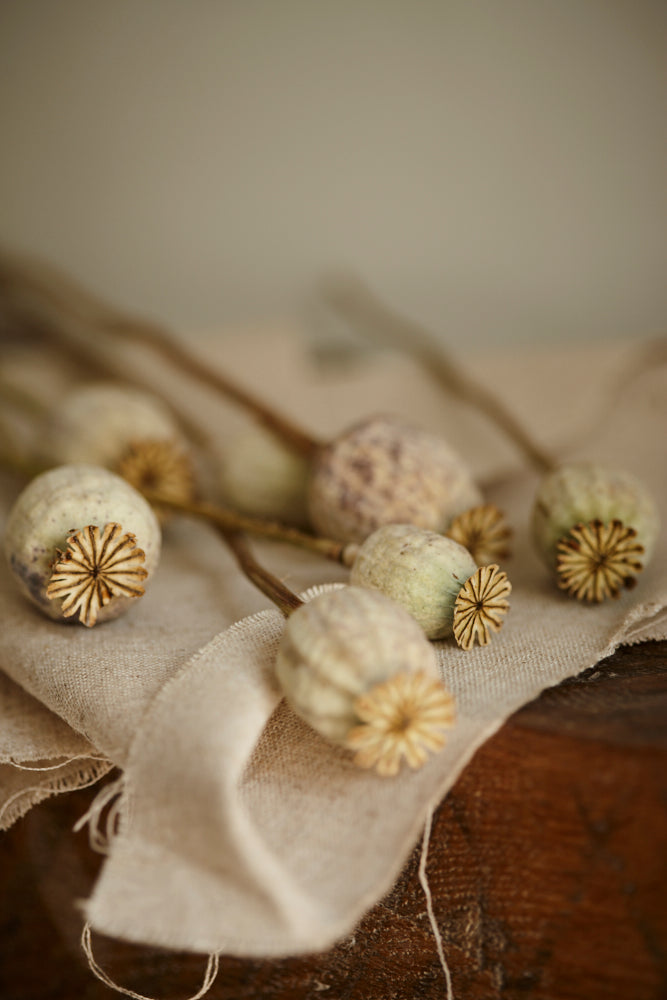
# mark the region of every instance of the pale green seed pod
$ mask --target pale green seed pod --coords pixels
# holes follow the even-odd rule
[[[224,500],[235,509],[252,516],[268,518],[292,525],[304,526],[308,523],[307,490],[310,467],[306,459],[287,447],[273,434],[258,425],[253,425],[227,445],[221,459],[220,482]]]
[[[490,641],[490,630],[498,631],[509,606],[507,600],[511,587],[505,574],[495,565],[479,569],[468,550],[450,538],[409,525],[385,525],[369,536],[360,546],[351,569],[350,580],[352,584],[378,590],[399,604],[413,616],[429,639],[441,639],[453,634],[462,648],[471,648],[476,640],[485,645]]]
[[[455,602],[463,585],[477,570],[477,566],[469,552],[462,546],[447,537],[406,524],[391,524],[378,529],[361,544],[350,573],[350,582],[355,585],[378,590],[402,606],[416,619],[428,638],[438,639],[452,634]]]
[[[65,622],[78,613],[79,621],[88,626],[117,617],[128,609],[133,599],[142,594],[159,561],[161,534],[154,512],[141,495],[122,478],[101,467],[73,464],[54,468],[36,477],[21,493],[11,509],[6,526],[4,544],[6,557],[22,593],[48,617]]]
[[[342,541],[361,542],[380,526],[391,523],[407,523],[443,533],[454,517],[481,502],[481,495],[465,462],[443,439],[392,417],[378,416],[361,422],[320,450],[314,461],[308,499],[311,521],[318,533]]]
[[[48,459],[59,464],[85,463],[115,469],[135,441],[167,441],[179,439],[180,433],[177,423],[170,411],[160,400],[142,390],[117,382],[95,382],[85,384],[67,391],[54,409],[45,432],[45,443]]]
[[[289,705],[303,720],[330,741],[357,750],[356,762],[363,767],[376,767],[381,774],[396,774],[403,756],[411,767],[422,766],[429,750],[439,749],[443,742],[441,731],[453,722],[453,700],[440,681],[434,650],[413,618],[403,609],[378,592],[355,587],[346,587],[316,596],[289,617],[277,654],[276,675]]]
[[[179,502],[192,500],[195,493],[195,470],[190,450],[171,411],[161,400],[142,390],[117,382],[94,382],[69,390],[59,402],[49,420],[44,437],[44,454],[49,463],[68,464],[81,463],[105,467],[120,475],[141,492],[149,491],[153,496]],[[168,519],[169,512],[158,506],[157,513],[162,523]]]
[[[659,531],[659,516],[655,502],[645,486],[633,475],[625,471],[608,469],[593,462],[563,465],[544,477],[536,496],[532,516],[532,532],[536,549],[547,565],[557,576],[559,586],[575,597],[592,601],[618,596],[622,588],[634,586],[637,574],[651,558]]]

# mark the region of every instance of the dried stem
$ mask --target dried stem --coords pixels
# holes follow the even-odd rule
[[[419,324],[390,310],[361,281],[351,280],[327,283],[322,292],[325,301],[358,331],[380,342],[407,352],[416,358],[428,373],[449,391],[464,401],[480,410],[504,431],[536,469],[543,473],[555,469],[556,463],[532,438],[520,422],[508,411],[500,400],[483,386],[470,379],[462,369],[448,357],[437,339]]]
[[[38,335],[56,347],[59,352],[88,374],[98,378],[118,378],[125,382],[159,394],[152,383],[123,359],[115,360],[111,352],[107,350],[91,335],[95,333],[94,321],[72,296],[72,303],[46,280],[42,280],[40,270],[36,265],[34,277],[29,264],[22,267],[0,252],[0,318],[9,324]],[[202,447],[210,446],[209,436],[170,400],[168,404],[177,417],[189,439]]]
[[[287,543],[314,553],[333,561],[349,567],[356,552],[356,546],[309,534],[279,523],[251,517],[205,501],[183,501],[165,497],[161,494],[143,490],[143,494],[150,502],[184,514],[189,514],[215,524],[220,530],[235,532],[241,531],[259,537]]]
[[[238,566],[249,580],[276,605],[286,617],[303,605],[303,601],[272,574],[257,562],[250,551],[244,535],[239,532],[219,527],[220,532],[236,559]]]
[[[126,316],[92,296],[69,278],[51,268],[20,260],[0,252],[0,292],[3,308],[16,318],[44,320],[39,325],[52,335],[59,334],[62,343],[71,344],[70,333],[75,331],[77,347],[85,351],[85,345],[81,343],[81,330],[87,328],[112,341],[118,339],[144,344],[163,357],[179,370],[190,375],[249,411],[256,419],[284,441],[290,448],[310,459],[322,444],[271,407],[190,352],[159,325],[136,318]],[[92,350],[93,358],[99,359],[99,353]]]
[[[159,327],[151,324],[120,317],[104,325],[106,332],[118,337],[145,344],[179,368],[225,396],[248,411],[263,425],[282,440],[290,448],[310,460],[321,447],[321,443],[258,398],[188,352],[183,346],[172,339]]]

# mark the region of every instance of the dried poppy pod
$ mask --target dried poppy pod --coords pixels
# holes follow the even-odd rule
[[[470,508],[457,516],[451,521],[446,531],[447,536],[465,547],[470,553],[478,566],[491,565],[508,558],[511,553],[509,542],[513,533],[506,521],[504,513],[493,503],[485,503],[478,506]]]
[[[350,571],[350,582],[354,585],[376,589],[398,603],[413,616],[429,639],[439,639],[452,635],[463,649],[470,649],[477,642],[486,646],[491,639],[490,632],[499,632],[509,605],[507,599],[512,588],[505,573],[496,565],[478,568],[471,554],[462,546],[450,538],[406,524],[385,525],[369,536],[360,546]]]
[[[310,467],[306,458],[285,445],[282,440],[260,425],[252,425],[227,445],[221,458],[220,483],[224,500],[237,510],[256,517],[268,517],[289,524],[304,526],[308,523],[307,490]]]
[[[10,512],[5,531],[5,554],[22,593],[46,615],[54,620],[68,620],[77,615],[80,622],[88,626],[117,617],[128,608],[132,600],[144,593],[144,585],[158,564],[161,541],[160,529],[154,513],[145,499],[122,478],[101,467],[75,464],[57,467],[39,475],[21,493]]]
[[[390,416],[377,416],[363,421],[321,448],[314,456],[308,498],[311,522],[319,534],[343,541],[360,542],[382,525],[392,523],[409,523],[432,531],[444,532],[452,519],[462,512],[481,503],[481,495],[465,462],[443,439]]]
[[[355,751],[355,762],[362,767],[375,767],[380,775],[396,775],[404,758],[413,769],[424,765],[430,751],[436,751],[444,745],[444,732],[454,721],[453,698],[439,679],[434,649],[410,614],[377,591],[350,586],[318,595],[289,616],[277,655],[276,674],[286,698],[292,709],[325,738]]]
[[[115,382],[88,383],[70,390],[60,402],[50,418],[44,441],[45,457],[60,464],[84,463],[103,466],[116,472],[138,489],[173,500],[187,500],[193,498],[195,485],[193,464],[178,425],[168,408],[157,398],[141,390]]]
[[[637,575],[650,559],[659,530],[659,518],[655,502],[642,483],[628,472],[608,469],[593,463],[565,465],[548,474],[541,483],[533,506],[532,531],[537,550],[557,577],[558,586],[576,599],[599,602],[609,597],[618,597],[623,587],[635,586]]]

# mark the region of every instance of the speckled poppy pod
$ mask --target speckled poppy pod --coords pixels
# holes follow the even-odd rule
[[[479,568],[468,550],[450,538],[407,524],[394,524],[381,527],[360,545],[351,569],[350,580],[352,584],[378,590],[405,608],[419,624],[429,639],[440,639],[453,635],[459,646],[468,650],[476,643],[488,645],[492,633],[500,630],[509,607],[508,598],[512,588],[505,573],[495,564]]]
[[[159,524],[150,506],[139,493],[120,477],[101,467],[73,464],[54,468],[36,477],[17,498],[7,521],[4,543],[6,557],[22,593],[48,617],[61,621],[78,619],[81,624],[90,627],[123,614],[135,599],[143,595],[145,586],[158,564],[161,542]]]
[[[572,597],[590,602],[600,602],[610,597],[618,598],[623,588],[634,587],[637,576],[650,560],[659,530],[659,518],[656,503],[639,479],[624,471],[612,470],[593,463],[566,464],[548,474],[541,483],[533,507],[532,530],[536,548],[556,577],[559,587]]]
[[[61,464],[84,463],[106,467],[121,476],[137,489],[174,500],[190,500],[195,494],[194,467],[178,425],[168,408],[158,399],[147,392],[116,382],[95,382],[72,388],[62,398],[50,418],[44,441],[46,458]]]
[[[404,760],[411,768],[421,767],[432,753],[444,746],[445,732],[454,722],[454,701],[440,680],[434,650],[411,615],[379,592],[351,586],[317,595],[289,616],[277,655],[276,675],[288,703],[301,718],[328,740],[355,751],[355,763],[386,776],[397,775]]]
[[[382,525],[392,523],[407,523],[442,533],[454,517],[481,502],[481,495],[465,462],[443,439],[390,416],[377,416],[363,421],[321,448],[314,456],[308,498],[311,521],[318,534],[343,541],[360,542]]]

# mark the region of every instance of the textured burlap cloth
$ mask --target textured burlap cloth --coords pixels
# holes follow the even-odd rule
[[[216,535],[204,524],[174,521],[165,532],[163,561],[149,591],[125,617],[91,630],[51,623],[23,601],[6,571],[0,586],[0,817],[5,827],[47,795],[94,781],[114,764],[124,772],[118,830],[85,911],[94,929],[120,938],[194,951],[277,956],[322,949],[352,930],[361,915],[389,889],[418,837],[428,811],[444,796],[475,751],[514,711],[545,689],[597,662],[620,644],[667,636],[667,567],[665,535],[636,589],[602,606],[581,606],[557,592],[530,546],[526,523],[537,480],[510,445],[480,417],[445,397],[411,361],[377,354],[344,371],[321,369],[294,336],[279,333],[197,343],[197,347],[319,434],[329,435],[373,411],[396,412],[440,433],[465,454],[515,528],[514,554],[506,567],[513,584],[510,614],[492,645],[465,653],[448,641],[436,644],[443,677],[457,698],[458,719],[445,749],[422,769],[388,780],[354,768],[347,754],[326,744],[288,710],[275,687],[271,665],[284,620],[240,574]],[[666,494],[667,367],[656,365],[636,374],[640,343],[515,350],[512,355],[458,356],[531,426],[537,438],[563,458],[586,457],[631,470],[645,480],[662,506]],[[257,554],[295,590],[345,581],[345,571],[314,557],[264,543]],[[168,392],[209,424],[222,445],[241,419],[209,394],[155,366]],[[7,477],[1,492],[6,511],[18,484]]]

